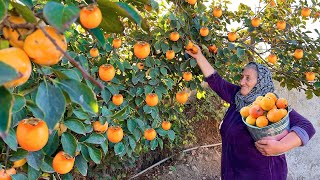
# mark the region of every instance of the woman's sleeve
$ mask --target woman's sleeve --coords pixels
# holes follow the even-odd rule
[[[222,78],[217,72],[216,70],[214,73],[204,79],[206,80],[204,81],[208,82],[209,86],[224,100],[229,103],[231,103],[234,97],[234,96],[239,89],[239,86],[237,86],[223,79]]]
[[[315,133],[315,130],[311,122],[294,110],[292,110],[289,114],[291,129],[290,127],[290,132],[293,131],[298,135],[302,142],[302,146],[306,145],[308,141],[312,138]]]

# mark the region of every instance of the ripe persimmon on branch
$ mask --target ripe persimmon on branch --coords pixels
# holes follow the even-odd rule
[[[84,78],[88,79],[101,89],[104,89],[104,85],[103,85],[95,79],[87,72],[84,70],[82,66],[78,63],[68,54],[64,51],[48,33],[44,28],[43,26],[39,26],[39,27],[43,33],[44,33],[46,37],[48,37],[50,41],[54,44],[58,51],[59,50],[64,55],[73,66],[80,70],[80,71]]]

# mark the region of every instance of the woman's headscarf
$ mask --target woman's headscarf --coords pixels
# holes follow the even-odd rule
[[[272,79],[272,75],[269,69],[265,66],[264,65],[253,62],[251,62],[246,65],[247,67],[249,64],[253,64],[256,65],[257,69],[258,78],[257,83],[249,93],[249,94],[245,96],[241,95],[240,90],[236,93],[235,98],[235,102],[237,111],[240,111],[241,108],[249,105],[255,101],[256,97],[261,96],[263,96],[269,92],[273,92],[274,90],[274,85]]]

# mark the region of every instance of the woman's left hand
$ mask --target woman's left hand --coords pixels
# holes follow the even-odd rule
[[[284,145],[283,142],[279,141],[275,139],[269,138],[265,139],[263,139],[256,142],[255,143],[256,148],[263,154],[261,155],[268,156],[273,156],[278,155],[285,152],[284,151],[283,149]]]

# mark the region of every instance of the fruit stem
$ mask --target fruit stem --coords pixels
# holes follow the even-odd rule
[[[104,89],[104,85],[99,82],[95,79],[83,69],[83,67],[78,63],[68,54],[59,46],[56,42],[48,33],[44,28],[43,26],[38,27],[41,29],[41,30],[50,41],[54,44],[58,51],[59,50],[64,55],[73,66],[80,70],[80,71],[84,78],[88,79],[89,80],[95,84],[95,85],[101,89]]]
[[[40,119],[36,118],[30,118],[24,121],[26,122],[24,123],[29,124],[34,126],[37,125],[39,123]]]
[[[67,153],[63,152],[63,156],[67,159],[69,159],[67,160],[71,159],[75,158]]]
[[[4,167],[5,171],[7,168],[7,164],[9,156],[9,153],[10,149],[8,145],[6,145],[7,149],[6,147],[6,152],[5,165],[5,169]]]

